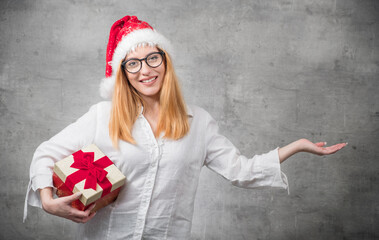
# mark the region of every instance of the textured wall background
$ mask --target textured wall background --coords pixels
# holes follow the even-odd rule
[[[59,1],[26,0],[22,1],[1,1],[0,20],[0,171],[0,239],[68,239],[75,224],[49,215],[38,209],[30,207],[28,221],[22,224],[23,203],[28,180],[28,171],[33,152],[37,146],[87,111],[90,106],[100,100],[97,89],[105,68],[105,51],[111,23],[125,15],[136,15],[148,22],[172,41],[176,51],[176,66],[187,101],[205,107],[219,122],[222,130],[246,156],[265,152],[302,137],[315,141],[327,141],[331,144],[343,141],[349,142],[349,146],[336,155],[321,157],[300,153],[281,165],[289,179],[291,195],[282,190],[249,190],[233,187],[222,178],[207,169],[203,170],[197,196],[193,225],[193,239],[379,239],[379,233],[379,152],[378,148],[379,126],[379,40],[379,2],[374,0],[322,0],[230,1],[226,0],[200,1],[97,1],[81,0]]]

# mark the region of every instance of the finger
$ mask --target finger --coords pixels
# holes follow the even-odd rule
[[[87,217],[91,214],[88,212],[82,211],[75,208],[72,208],[70,212],[70,215],[74,218],[78,218],[82,219]]]
[[[83,223],[83,218],[74,218],[72,219],[71,220],[77,223]]]
[[[91,220],[96,214],[96,212],[93,212],[95,213],[91,213],[86,219],[83,219],[84,222],[87,222]]]
[[[76,223],[80,223],[80,220],[74,219],[69,219]]]
[[[339,147],[339,149],[337,150],[339,150],[347,146],[347,143],[341,143],[336,145],[340,146]]]
[[[89,216],[93,208],[94,209],[96,205],[97,204],[94,204],[88,208],[85,212],[87,215],[88,216]]]
[[[82,194],[83,193],[78,192],[76,193],[66,197],[62,197],[63,201],[67,203],[70,203],[80,198]]]
[[[337,150],[338,152],[338,147],[337,149],[334,145],[334,147],[330,147],[323,149],[323,155],[327,155],[335,153]]]
[[[314,144],[317,145],[315,146],[322,147],[324,146],[328,143],[326,142],[319,142]]]
[[[346,143],[338,143],[340,144],[336,144],[330,147],[334,147],[339,150],[346,146],[348,144]]]
[[[85,217],[81,218],[83,217],[75,217],[71,219],[73,221],[77,223],[85,223],[92,219],[96,214],[96,212],[92,213],[89,216]]]
[[[345,144],[347,143],[339,143],[341,144],[336,144],[334,145],[323,149],[323,153],[326,154],[332,154],[338,151],[347,145]]]

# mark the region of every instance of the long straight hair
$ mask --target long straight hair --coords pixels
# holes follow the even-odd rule
[[[160,93],[160,109],[159,118],[155,135],[157,138],[163,131],[165,139],[166,138],[177,140],[185,136],[189,130],[189,126],[186,107],[180,88],[177,76],[176,76],[170,56],[166,51],[162,50],[165,54],[164,60],[165,68],[165,73]],[[115,83],[112,102],[112,107],[109,125],[109,133],[114,147],[118,148],[118,143],[119,139],[135,144],[137,144],[132,136],[132,128],[141,110],[141,107],[144,106],[144,101],[136,89],[130,84],[125,72],[122,68],[120,62],[116,75]]]

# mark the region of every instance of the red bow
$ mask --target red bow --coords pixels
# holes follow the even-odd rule
[[[83,152],[80,150],[73,154],[74,159],[74,163],[69,167],[75,168],[80,170],[67,176],[65,183],[70,189],[72,191],[75,185],[85,179],[84,189],[93,188],[91,189],[96,190],[97,182],[103,189],[102,197],[110,192],[112,185],[106,177],[106,175],[109,173],[103,169],[113,164],[108,157],[104,156],[96,161],[94,161],[94,152]]]

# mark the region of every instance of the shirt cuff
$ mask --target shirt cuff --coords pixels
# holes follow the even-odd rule
[[[42,204],[40,199],[40,195],[38,190],[41,189],[48,187],[53,187],[55,194],[55,189],[53,185],[52,178],[51,174],[44,174],[42,175],[34,176],[29,182],[25,200],[24,207],[24,212],[23,221],[24,223],[27,217],[27,213],[28,205],[30,205],[36,207],[42,208]]]
[[[268,171],[264,174],[271,175],[272,175],[273,179],[271,185],[271,187],[282,188],[287,190],[289,195],[289,189],[287,176],[281,171],[280,161],[279,157],[278,146],[277,148],[273,150],[268,153],[270,155],[265,162],[266,167],[264,171]]]
[[[40,175],[34,176],[31,180],[31,188],[35,191],[39,189],[42,189],[46,187],[53,187],[52,175],[50,174],[42,174],[44,175]]]

